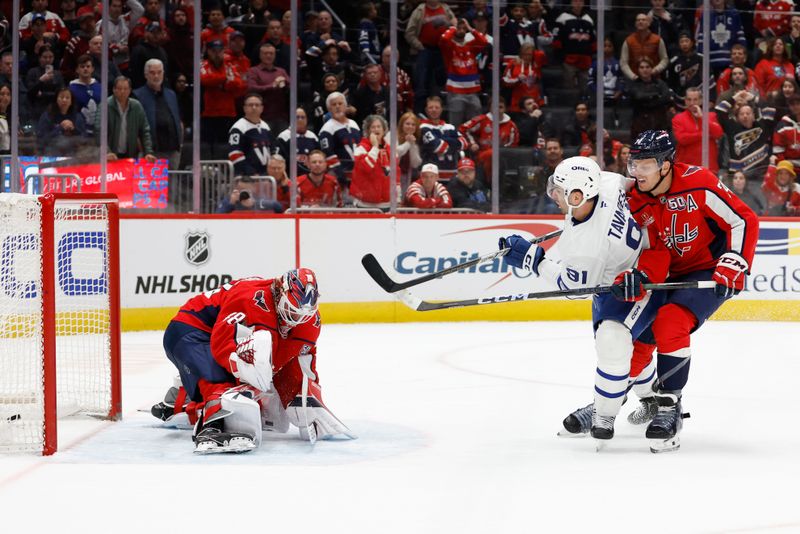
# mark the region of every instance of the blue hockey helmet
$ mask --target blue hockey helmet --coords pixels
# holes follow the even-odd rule
[[[660,166],[665,161],[672,161],[676,149],[675,144],[670,134],[665,130],[646,130],[638,135],[631,146],[630,151],[630,160],[648,159],[653,158],[657,160]]]

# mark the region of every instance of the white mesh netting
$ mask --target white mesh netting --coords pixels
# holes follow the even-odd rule
[[[105,416],[109,413],[111,402],[111,333],[108,282],[108,213],[106,204],[58,200],[55,205],[53,254],[42,254],[41,228],[43,224],[38,196],[2,194],[0,198],[0,451],[42,451],[44,424],[42,290],[42,261],[53,261],[55,270],[56,322],[56,353],[58,416],[82,413]]]

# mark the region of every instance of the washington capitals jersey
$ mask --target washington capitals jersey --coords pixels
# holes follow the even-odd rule
[[[229,132],[229,160],[233,163],[235,174],[249,176],[267,174],[267,167],[274,144],[272,134],[268,125],[262,120],[257,124],[251,122],[245,118],[241,118],[234,123]]]
[[[237,325],[241,324],[253,330],[268,330],[271,334],[273,342],[272,361],[274,373],[278,373],[285,365],[298,356],[304,354],[316,355],[316,344],[320,331],[321,325],[319,313],[312,319],[293,328],[289,329],[278,320],[271,288],[274,279],[248,278],[233,281],[218,288],[198,295],[192,298],[181,308],[173,320],[184,323],[211,334],[211,352],[218,364],[230,372],[229,355],[236,350],[237,342],[236,337]]]
[[[440,178],[447,179],[455,174],[457,162],[461,151],[466,149],[466,141],[460,134],[454,126],[440,119],[439,120],[421,119],[420,124],[420,153],[423,163],[434,163],[439,167]],[[445,170],[446,176],[441,174]]]
[[[555,262],[544,257],[539,267],[540,274],[563,290],[584,287],[593,287],[612,283],[618,274],[634,266],[643,248],[648,245],[645,237],[629,211],[624,184],[625,178],[616,173],[602,172],[599,193],[591,213],[587,219],[579,221],[568,215],[565,221],[563,232],[557,243],[560,260]]]
[[[669,274],[675,276],[701,270],[714,269],[718,258],[725,252],[732,251],[741,255],[751,266],[758,237],[758,219],[755,213],[723,184],[712,172],[704,168],[674,162],[672,182],[668,192],[657,197],[635,190],[631,192],[630,201],[631,212],[641,227],[647,232],[650,242],[660,239],[669,251]]]
[[[307,129],[305,133],[297,135],[297,159],[298,175],[307,173],[308,169],[307,165],[310,152],[320,148],[319,140],[316,134]],[[289,127],[278,134],[277,145],[277,153],[281,155],[287,162],[290,161],[290,141],[291,131]]]
[[[361,140],[361,132],[356,122],[350,119],[343,123],[331,118],[321,128],[319,134],[320,147],[327,156],[328,167],[330,171],[335,173],[340,181],[344,178],[344,174],[352,171],[354,160],[354,154],[355,148]]]

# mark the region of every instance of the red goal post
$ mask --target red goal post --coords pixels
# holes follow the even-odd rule
[[[47,456],[57,450],[58,418],[75,413],[117,420],[121,414],[119,262],[119,210],[116,196],[103,194],[49,194],[44,195],[0,194],[0,452],[39,451]]]

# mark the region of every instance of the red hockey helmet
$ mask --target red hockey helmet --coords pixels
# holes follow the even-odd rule
[[[294,327],[307,321],[314,317],[317,313],[319,292],[318,291],[315,273],[311,269],[301,268],[296,270],[292,270],[275,279],[274,286],[274,293],[277,312],[282,321],[289,327]]]

